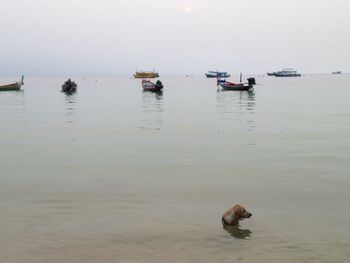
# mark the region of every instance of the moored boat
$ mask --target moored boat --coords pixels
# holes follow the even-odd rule
[[[142,82],[142,86],[144,91],[157,92],[161,92],[163,89],[163,85],[161,81],[159,80],[158,79],[156,83],[154,83],[149,80],[143,79]]]
[[[243,82],[237,83],[229,82],[225,80],[218,79],[217,81],[217,85],[221,87],[224,90],[232,90],[241,91],[245,91],[253,89],[254,85],[256,85],[255,77],[254,79],[253,77],[246,80],[249,82],[245,83],[241,83]]]
[[[283,69],[281,70],[283,71],[277,71],[274,76],[277,77],[299,77],[302,75],[295,70],[291,68],[285,68]]]
[[[205,73],[206,77],[209,78],[229,78],[230,76],[231,75],[227,72],[211,71],[207,72],[209,73]]]
[[[23,79],[24,81],[24,77],[23,74],[20,82],[11,83],[11,84],[0,85],[0,91],[7,91],[16,90],[20,90],[21,86],[24,85]]]
[[[333,74],[342,74],[342,71],[335,71],[333,72],[331,73]]]
[[[138,71],[133,75],[135,79],[136,78],[148,79],[152,78],[158,78],[159,76],[158,72],[152,71]]]
[[[276,72],[267,72],[267,75],[270,76],[276,76]]]
[[[76,91],[77,89],[77,84],[73,81],[70,79],[66,80],[62,86],[62,90],[60,91],[67,93],[72,93]]]

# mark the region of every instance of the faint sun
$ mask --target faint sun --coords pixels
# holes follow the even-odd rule
[[[192,8],[190,6],[186,6],[184,9],[184,12],[188,13],[192,12]]]

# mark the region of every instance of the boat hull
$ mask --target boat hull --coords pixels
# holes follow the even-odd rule
[[[240,91],[247,91],[252,89],[254,87],[247,84],[231,84],[223,83],[219,83],[219,85],[223,90]]]
[[[217,75],[215,74],[206,74],[208,73],[205,74],[207,78],[217,78]]]
[[[133,75],[135,79],[143,79],[158,78],[159,76],[160,75],[156,72],[138,72]]]
[[[276,74],[275,77],[301,77],[301,74],[290,74],[286,75],[280,74]]]
[[[152,83],[152,82],[147,80],[143,80],[142,83],[142,87],[144,91],[153,92],[161,92],[163,90],[163,86],[161,82],[159,81],[156,82],[158,83]]]
[[[248,78],[247,81],[249,82],[245,83],[234,83],[223,80],[218,79],[217,81],[217,85],[221,87],[223,90],[242,91],[247,91],[253,89],[253,86],[257,84],[256,83],[255,78]]]
[[[17,82],[15,83],[3,85],[0,86],[0,91],[9,91],[20,90],[22,84]]]

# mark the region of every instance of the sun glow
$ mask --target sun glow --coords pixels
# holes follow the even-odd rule
[[[188,5],[186,7],[185,5],[184,12],[188,13],[192,12],[192,7]]]

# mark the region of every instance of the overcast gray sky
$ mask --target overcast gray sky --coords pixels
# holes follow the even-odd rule
[[[159,0],[0,0],[1,5],[0,14],[0,71],[0,75],[25,74],[46,75],[75,74],[130,75],[137,69],[157,69],[163,74],[201,74],[210,69],[228,70],[233,73],[263,73],[283,67],[293,67],[302,72],[328,72],[336,70],[350,71],[350,0]]]

